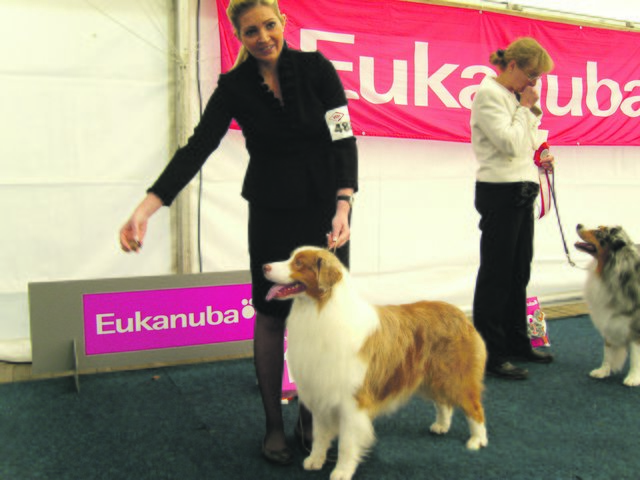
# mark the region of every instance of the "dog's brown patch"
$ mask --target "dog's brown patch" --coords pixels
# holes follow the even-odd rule
[[[328,251],[324,250],[302,250],[295,254],[290,263],[291,278],[306,285],[306,294],[316,299],[320,308],[329,300],[333,286],[342,279],[342,273],[340,261],[332,254]]]
[[[356,394],[356,399],[360,407],[369,412],[370,416],[374,417],[392,403],[406,399],[418,391],[436,402],[459,407],[470,417],[479,423],[484,423],[484,412],[481,401],[486,353],[484,343],[462,311],[452,305],[442,302],[420,302],[412,304],[376,307],[380,320],[380,327],[366,341],[360,351],[360,356],[368,365],[364,384]]]
[[[579,226],[577,230],[578,236],[585,242],[595,247],[596,251],[592,254],[597,263],[596,272],[599,276],[601,276],[609,254],[608,248],[603,245],[600,240],[602,236],[607,234],[607,227],[600,226],[598,229],[584,229]]]

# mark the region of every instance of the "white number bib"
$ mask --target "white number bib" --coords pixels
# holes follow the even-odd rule
[[[325,114],[325,119],[333,141],[335,141],[353,136],[348,108],[346,105],[327,111]]]

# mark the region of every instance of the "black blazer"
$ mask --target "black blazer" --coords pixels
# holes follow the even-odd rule
[[[218,146],[234,118],[242,129],[249,155],[249,161],[242,188],[242,196],[250,202],[257,202],[264,207],[299,208],[316,201],[334,199],[338,188],[358,188],[356,140],[354,136],[333,140],[325,116],[326,111],[348,105],[344,90],[334,66],[320,52],[304,52],[288,49],[285,45],[277,64],[284,106],[279,102],[263,82],[257,63],[251,56],[244,63],[219,77],[218,84],[207,105],[200,122],[186,145],[178,150],[163,172],[149,190],[160,197],[165,205],[170,205],[179,192],[195,176],[209,156]]]

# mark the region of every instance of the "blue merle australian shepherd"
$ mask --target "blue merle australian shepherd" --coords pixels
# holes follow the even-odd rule
[[[596,229],[588,229],[581,225],[577,225],[577,233],[582,241],[575,244],[576,248],[593,256],[584,290],[585,300],[588,306],[593,323],[604,339],[604,358],[601,366],[589,373],[593,378],[606,378],[613,372],[619,372],[624,366],[629,351],[630,353],[630,369],[623,383],[628,386],[640,386],[640,256],[636,246],[621,227],[600,227]]]

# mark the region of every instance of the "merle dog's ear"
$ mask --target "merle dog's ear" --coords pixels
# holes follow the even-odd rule
[[[611,248],[613,251],[617,251],[626,246],[628,244],[621,238],[617,237],[613,239],[612,238]]]
[[[627,242],[622,234],[622,228],[617,226],[613,227],[609,230],[609,236],[611,248],[613,251],[617,251],[626,246]]]

